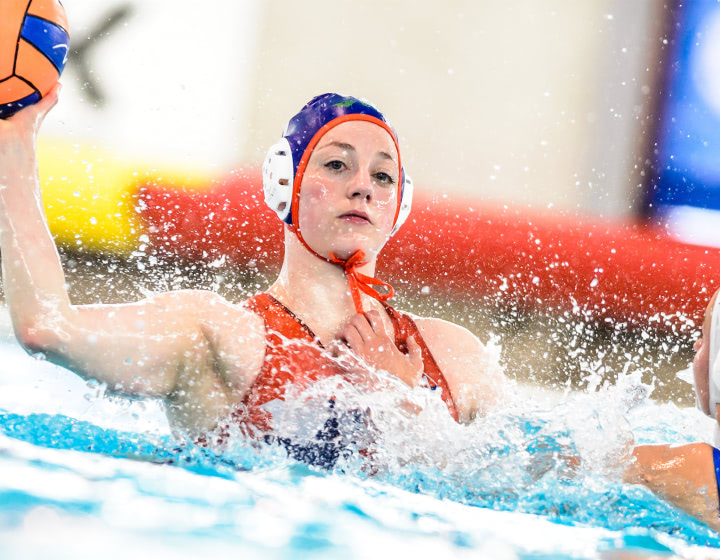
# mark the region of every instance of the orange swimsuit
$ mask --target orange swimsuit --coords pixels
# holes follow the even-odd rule
[[[268,436],[272,431],[272,415],[263,405],[277,399],[283,401],[288,390],[302,390],[317,380],[345,373],[343,366],[330,356],[313,332],[283,304],[267,293],[259,293],[245,302],[248,309],[263,318],[266,330],[266,344],[265,357],[261,370],[239,406],[233,413],[231,419],[248,435],[282,443],[295,458],[314,464],[326,465],[333,463],[326,456],[329,452],[334,460],[338,454],[336,450],[312,450],[309,460],[306,447],[299,451],[292,448],[292,443],[273,436]],[[407,339],[412,336],[421,348],[427,385],[432,389],[439,389],[451,415],[457,422],[458,414],[446,380],[411,317],[384,304],[394,328],[396,345],[403,353],[407,353]],[[337,425],[326,426],[328,433],[317,435],[321,440],[329,441],[337,431]],[[216,434],[222,441],[226,435],[222,431]],[[317,459],[318,455],[326,457]]]
[[[275,399],[283,400],[288,387],[303,389],[316,380],[345,373],[342,366],[328,354],[313,332],[284,305],[267,293],[261,293],[249,299],[245,306],[264,319],[266,330],[266,352],[262,369],[243,400],[243,420],[247,421],[264,431],[269,431],[271,416],[262,406]],[[385,305],[395,331],[395,344],[403,353],[407,353],[407,339],[412,335],[422,350],[425,378],[430,389],[440,388],[442,397],[454,419],[458,419],[457,411],[446,381],[411,317]]]

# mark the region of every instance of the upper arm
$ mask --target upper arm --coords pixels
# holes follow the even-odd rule
[[[66,316],[46,317],[30,331],[26,345],[31,350],[45,353],[50,360],[66,367],[86,378],[93,378],[108,384],[109,390],[136,396],[166,397],[174,391],[183,377],[192,376],[199,378],[214,365],[209,342],[201,326],[201,317],[223,302],[222,298],[211,292],[190,290],[161,293],[132,304],[72,306]]]
[[[438,319],[415,319],[421,334],[447,381],[460,416],[461,421],[469,421],[478,413],[486,412],[500,404],[505,396],[506,379],[498,362],[499,354],[496,348],[491,345],[485,346],[476,336],[466,329],[458,325]]]

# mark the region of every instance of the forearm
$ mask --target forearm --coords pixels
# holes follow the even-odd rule
[[[28,330],[41,323],[59,320],[70,308],[62,267],[54,241],[49,231],[42,206],[42,201],[34,155],[12,154],[4,153],[2,160],[2,169],[0,177],[0,250],[2,254],[3,280],[6,299],[16,332],[22,341],[28,334]]]
[[[627,468],[624,474],[625,482],[641,483],[676,506],[703,521],[715,530],[720,530],[720,521],[718,517],[718,489],[716,481],[712,447],[702,442],[676,447],[665,445],[648,445],[636,447],[633,452],[634,460]]]

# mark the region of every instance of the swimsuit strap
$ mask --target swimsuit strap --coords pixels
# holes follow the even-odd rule
[[[323,344],[308,325],[290,309],[281,302],[267,292],[263,292],[254,296],[248,300],[248,307],[263,318],[267,330],[276,333],[282,333],[289,338],[303,339],[308,341],[315,342],[321,347],[324,348]]]
[[[383,304],[393,324],[395,335],[395,344],[404,354],[408,354],[407,341],[412,336],[421,349],[423,361],[423,376],[431,389],[440,388],[442,398],[455,421],[459,422],[459,415],[446,379],[423,338],[416,324],[410,315],[399,312],[387,304]]]

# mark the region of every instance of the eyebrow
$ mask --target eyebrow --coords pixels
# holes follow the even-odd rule
[[[322,147],[323,148],[329,147],[331,146],[339,148],[344,150],[351,151],[355,152],[356,151],[355,147],[351,144],[341,142],[337,141],[331,141],[331,142]],[[395,162],[395,158],[387,152],[381,151],[377,153],[384,159],[387,159],[391,161]]]
[[[333,141],[329,143],[324,147],[329,147],[333,146],[342,149],[350,151],[356,151],[354,146],[350,144],[336,141]]]

